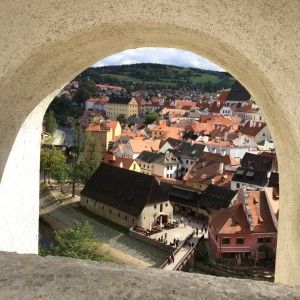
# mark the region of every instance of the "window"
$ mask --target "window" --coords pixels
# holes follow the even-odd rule
[[[129,217],[125,216],[125,220],[129,219],[127,218]]]
[[[237,238],[236,240],[236,244],[239,245],[243,245],[244,243],[244,238]]]
[[[190,163],[188,162],[190,161],[186,160],[186,164]]]
[[[236,183],[236,188],[240,188],[240,183]]]
[[[156,209],[156,205],[154,205],[154,209]]]
[[[132,219],[132,223],[134,223],[134,219]]]
[[[230,238],[223,238],[222,240],[222,244],[224,244],[229,245],[230,243]]]
[[[94,207],[96,207],[96,202],[94,200]]]
[[[262,237],[264,238],[259,238],[257,239],[257,243],[261,243],[263,244],[266,243],[264,244],[271,243],[272,240],[271,237]]]
[[[118,213],[118,217],[120,217],[120,213]]]
[[[88,204],[88,199],[86,199],[86,203]]]
[[[104,210],[104,206],[102,204],[102,210]]]
[[[165,206],[168,207],[168,203],[166,203]]]

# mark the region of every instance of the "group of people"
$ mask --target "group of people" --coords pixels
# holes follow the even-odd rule
[[[174,263],[174,257],[173,253],[169,256],[167,256],[167,258],[168,264],[173,263]]]
[[[174,238],[173,242],[170,242],[170,246],[174,246],[177,247],[179,246],[179,239],[177,238],[178,239]]]

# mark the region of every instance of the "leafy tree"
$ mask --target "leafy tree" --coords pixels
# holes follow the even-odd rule
[[[79,165],[78,171],[80,179],[84,181],[86,183],[87,181],[92,175],[96,170],[100,164],[102,158],[99,150],[100,148],[100,144],[98,140],[94,138],[91,134],[86,134],[86,135],[83,154],[80,160]]]
[[[76,183],[79,183],[81,179],[79,170],[80,158],[84,150],[85,141],[86,137],[83,127],[79,124],[77,124],[75,119],[71,118],[69,118],[69,122],[70,122],[73,139],[73,147],[71,153],[70,151],[70,155],[72,158],[72,162],[70,166],[70,170],[69,177],[71,179],[72,183],[72,197],[76,196],[75,195],[75,187]]]
[[[90,80],[85,82],[80,82],[80,84],[76,94],[74,97],[74,101],[79,105],[84,105],[84,103],[88,98],[93,97],[96,93],[95,81]]]
[[[97,255],[96,251],[99,244],[92,236],[93,227],[86,221],[83,222],[75,222],[74,228],[70,228],[60,231],[55,231],[54,238],[54,243],[51,245],[49,250],[43,246],[39,248],[39,255],[44,256],[48,255],[58,256],[62,256],[80,259],[92,260],[106,262],[111,260],[104,256]]]
[[[160,118],[160,116],[155,112],[151,112],[153,111],[148,110],[146,113],[144,124],[146,125],[151,124],[154,122],[159,120]]]
[[[261,244],[258,248],[258,252],[262,252],[265,253],[265,258],[267,259],[272,257],[273,256],[273,252],[271,248],[268,245],[264,244],[262,246]]]
[[[50,177],[54,179],[59,183],[61,184],[61,189],[63,192],[63,185],[68,177],[69,175],[69,168],[66,162],[66,158],[62,150],[58,150],[54,147],[50,148],[52,149],[42,149],[40,155],[40,170],[43,171],[44,175],[44,182],[46,182],[46,176],[47,174],[50,179]]]
[[[128,121],[125,116],[124,114],[121,114],[116,117],[117,122],[118,120],[120,124],[127,124],[128,122]]]
[[[44,177],[44,183],[46,183],[46,175],[49,175],[50,171],[51,163],[51,154],[49,149],[42,149],[40,153],[40,170],[43,171]]]
[[[54,147],[53,147],[50,153],[50,168],[49,172],[52,178],[56,180],[61,186],[61,191],[64,192],[63,187],[63,185],[68,177],[70,172],[69,168],[66,162],[66,157],[64,154],[62,150],[58,150]]]
[[[58,124],[63,125],[67,122],[68,118],[71,117],[77,118],[82,113],[81,109],[78,108],[73,106],[71,101],[63,96],[59,97],[56,97],[51,103],[48,109],[48,111],[52,110],[54,111],[54,115]]]
[[[58,127],[58,125],[55,118],[53,110],[50,110],[45,116],[45,126],[46,132],[50,133],[52,135]]]

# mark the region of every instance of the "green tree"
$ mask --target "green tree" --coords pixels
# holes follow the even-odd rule
[[[99,150],[100,148],[100,144],[98,140],[94,138],[91,134],[87,133],[86,135],[84,147],[83,154],[79,162],[79,166],[78,170],[80,179],[84,181],[86,183],[88,179],[89,179],[99,166],[102,158]]]
[[[160,120],[160,116],[155,112],[153,112],[149,110],[146,113],[144,124],[146,125],[151,124],[156,121]]]
[[[80,84],[75,96],[74,95],[74,100],[79,106],[84,105],[84,102],[91,97],[95,96],[96,92],[95,82],[91,80],[84,82],[80,82]]]
[[[74,228],[70,228],[60,231],[55,231],[54,236],[54,241],[51,245],[49,250],[42,246],[39,250],[39,254],[42,256],[50,255],[57,256],[62,256],[81,259],[100,261],[110,261],[110,259],[104,256],[97,255],[96,251],[99,244],[92,236],[93,227],[86,221],[83,222],[75,222]]]
[[[85,141],[86,137],[83,127],[79,124],[77,124],[75,119],[71,118],[69,118],[69,122],[70,122],[73,139],[73,145],[71,153],[70,151],[70,155],[72,158],[72,162],[70,166],[70,170],[69,177],[71,179],[72,183],[72,197],[76,196],[75,195],[75,187],[77,183],[80,183],[81,179],[79,168],[80,160],[82,154],[84,150]]]
[[[121,114],[116,117],[117,122],[118,120],[120,124],[127,124],[128,122],[128,121],[125,116],[124,114]]]
[[[51,150],[49,149],[42,149],[40,153],[40,171],[42,171],[44,175],[44,183],[46,183],[46,178],[47,174],[49,176],[51,164]]]
[[[51,177],[57,181],[61,186],[61,190],[64,194],[64,191],[63,186],[68,177],[69,177],[70,169],[66,162],[66,157],[63,152],[62,150],[58,150],[54,147],[53,147],[50,153],[50,168],[49,172]]]
[[[58,125],[55,118],[53,110],[50,110],[45,116],[45,128],[46,132],[50,133],[52,135],[58,127]]]

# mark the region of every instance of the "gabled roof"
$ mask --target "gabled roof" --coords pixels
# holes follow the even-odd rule
[[[148,164],[152,163],[155,158],[157,157],[157,153],[148,151],[144,151],[139,154],[139,155],[135,160],[140,162],[144,162]]]
[[[245,106],[242,106],[239,108],[235,110],[235,112],[239,112],[250,113],[256,113],[260,110],[256,109],[255,109],[248,105],[243,105]]]
[[[266,186],[275,186],[279,184],[279,174],[274,172],[271,172],[270,177],[268,182],[268,172],[266,171],[257,170],[246,168],[238,168],[233,177],[232,180],[233,181],[251,184],[263,187]]]
[[[267,126],[267,124],[262,122],[258,122],[248,121],[240,130],[241,133],[244,134],[255,137],[263,128]]]
[[[195,160],[199,158],[202,154],[203,153],[206,146],[202,144],[190,142],[191,143],[185,142],[184,142],[180,144],[176,150],[173,150],[175,155],[180,158],[183,159],[188,159]]]
[[[274,158],[270,157],[249,153],[247,151],[241,161],[241,167],[245,168],[256,169],[254,170],[270,171],[272,170],[273,160],[273,159]]]
[[[206,189],[203,194],[201,194],[199,198],[200,200],[201,207],[210,208],[216,210],[216,209],[225,208],[229,207],[232,201],[236,196],[238,192],[239,191],[233,191],[229,189],[212,184],[210,184]]]
[[[81,193],[81,195],[88,197],[94,200],[107,205],[134,216],[138,217],[146,205],[149,205],[167,201],[166,197],[162,191],[155,178],[152,176],[124,169],[125,168],[119,168],[103,163],[102,163],[94,173],[90,179],[89,179]]]
[[[222,102],[225,101],[226,101],[227,97],[228,97],[229,91],[222,91],[219,96],[218,99],[218,100]]]
[[[126,96],[128,97],[115,96],[115,95],[111,97],[110,98],[108,102],[110,104],[127,104],[131,101],[132,97],[130,96],[131,97]]]
[[[225,209],[218,210],[210,216],[210,222],[217,232],[221,234],[247,234],[251,233],[249,225],[243,208],[243,204],[242,203]]]
[[[203,152],[203,153],[200,159],[198,160],[203,161],[210,161],[220,163],[224,163],[224,166],[228,166],[228,165],[232,166],[236,166],[240,164],[239,163],[236,159],[229,155],[223,155],[216,153],[207,152]]]
[[[239,101],[241,102],[250,100],[251,96],[247,90],[237,81],[236,81],[232,87],[228,95],[226,100],[229,101]]]
[[[130,144],[133,153],[140,153],[143,151],[150,151],[155,152],[159,150],[159,146],[160,142],[159,140],[152,141],[154,140],[146,140],[132,139],[127,142]]]
[[[181,163],[181,162],[177,157],[176,158],[172,152],[167,151],[164,153],[157,153],[157,155],[155,159],[154,158],[153,163],[165,165],[172,165]]]
[[[121,157],[110,154],[106,154],[103,160],[103,164],[104,163],[117,167],[119,167],[120,163],[122,162],[123,166],[123,168],[128,170],[132,165],[134,162],[134,160],[129,158]]]

